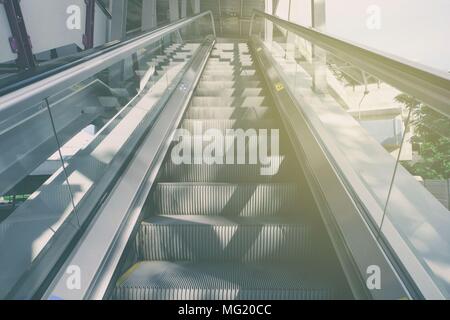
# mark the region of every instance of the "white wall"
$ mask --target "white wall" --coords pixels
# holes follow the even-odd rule
[[[450,71],[450,0],[347,0],[343,1],[333,0],[327,0],[327,32],[352,41],[383,51],[445,71]],[[381,25],[379,29],[371,29],[366,26],[369,16],[367,9],[375,4],[380,10]]]
[[[33,53],[39,53],[50,49],[59,47],[74,43],[83,48],[82,37],[85,27],[85,16],[86,8],[84,0],[60,0],[56,1],[52,0],[21,0],[21,6],[27,30],[31,38],[33,49]],[[81,30],[69,30],[66,26],[66,22],[69,16],[66,11],[70,5],[78,5],[81,9]]]
[[[37,54],[51,49],[73,44],[83,48],[82,39],[85,28],[85,18],[86,6],[84,0],[21,0],[21,7],[27,30],[31,39],[33,53]],[[17,58],[11,51],[8,38],[11,36],[7,19],[5,14],[3,5],[0,5],[0,43],[9,45],[0,47],[0,62],[13,60]],[[94,47],[105,43],[107,38],[107,26],[108,20],[97,5],[95,13]],[[65,24],[69,16],[66,11],[70,5],[78,5],[81,10],[81,30],[69,30]]]
[[[312,22],[311,21],[311,0],[292,0],[291,3],[290,20],[295,23],[305,26],[310,27]]]

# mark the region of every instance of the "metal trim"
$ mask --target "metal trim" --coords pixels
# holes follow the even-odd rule
[[[96,0],[85,0],[86,6],[85,28],[85,32],[82,40],[85,47],[85,50],[93,48],[94,42],[94,38],[95,18],[95,14]]]
[[[21,9],[20,4],[18,0],[2,0],[10,27],[12,36],[10,39],[11,48],[18,56],[16,61],[19,67],[23,69],[30,69],[36,67],[36,62],[32,50],[31,40],[28,34],[25,24],[24,18]]]

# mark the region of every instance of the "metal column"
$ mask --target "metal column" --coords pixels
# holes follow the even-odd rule
[[[23,69],[27,69],[34,68],[36,64],[32,50],[31,40],[28,34],[23,16],[21,9],[19,0],[3,0],[3,2],[7,18],[10,26],[12,37],[9,39],[12,51],[17,54],[18,57],[16,61],[19,68]]]
[[[126,28],[127,6],[127,0],[115,0],[110,2],[110,9],[112,16],[110,23],[110,32],[109,39],[110,41],[117,40],[121,40],[125,38],[126,34]]]
[[[181,10],[180,14],[181,18],[185,18],[187,15],[187,0],[180,0],[181,2]]]
[[[273,23],[267,20],[265,22],[265,42],[266,40],[267,44],[271,44],[271,43],[273,39]],[[273,0],[265,0],[265,12],[272,15],[274,13]]]
[[[314,66],[313,73],[313,90],[317,92],[324,92],[327,90],[326,67],[326,52],[316,46],[312,45],[312,61]],[[326,26],[326,19],[325,0],[311,0],[311,14],[312,28],[313,28],[319,31],[324,31]]]
[[[200,13],[201,8],[200,7],[200,0],[191,0],[191,3],[193,14],[196,14]]]
[[[311,0],[311,9],[312,27],[317,30],[320,31],[325,31],[326,23],[326,13],[325,0]]]
[[[173,22],[179,20],[180,16],[179,15],[179,5],[178,0],[169,0],[169,13],[170,21]]]
[[[89,49],[93,48],[94,44],[94,39],[95,17],[95,11],[96,1],[94,0],[85,0],[86,6],[86,12],[85,29],[85,33],[83,36],[83,42],[85,49]]]
[[[142,6],[142,31],[145,31],[153,29],[157,26],[156,0],[144,0]]]
[[[114,0],[110,2],[110,11],[112,15],[110,22],[110,28],[109,41],[122,41],[126,36],[127,9],[127,4],[128,0]],[[120,61],[114,65],[109,68],[109,81],[110,85],[115,86],[119,86],[122,82],[124,78],[125,70],[124,71],[125,66],[124,61]]]

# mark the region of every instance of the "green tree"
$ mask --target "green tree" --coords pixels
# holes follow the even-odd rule
[[[446,116],[439,113],[428,106],[405,94],[402,94],[396,97],[396,101],[406,106],[411,112],[410,126],[415,131],[412,140],[414,149],[421,156],[418,162],[406,162],[402,164],[413,174],[420,176],[426,179],[450,179],[450,121]]]

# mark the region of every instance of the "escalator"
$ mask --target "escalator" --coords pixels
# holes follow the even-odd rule
[[[255,11],[248,40],[216,39],[212,12],[204,12],[121,42],[111,44],[69,64],[40,73],[25,81],[0,89],[0,144],[6,152],[0,154],[0,299],[220,300],[325,299],[440,299],[447,296],[448,273],[441,271],[441,262],[448,262],[450,221],[447,210],[399,163],[404,139],[400,139],[397,159],[368,134],[355,114],[378,115],[372,109],[354,111],[344,107],[338,93],[356,95],[338,81],[349,80],[336,69],[361,71],[361,76],[375,74],[368,86],[386,100],[386,92],[406,92],[447,112],[449,80],[423,70],[264,13]],[[426,82],[427,93],[414,91]],[[29,181],[42,176],[32,187]],[[388,112],[407,111],[400,107]]]
[[[144,220],[140,224],[131,251],[137,257],[134,262],[120,268],[129,269],[120,276],[110,295],[110,299],[179,299],[183,300],[210,299],[342,299],[352,297],[345,278],[311,197],[272,100],[252,58],[247,43],[224,42],[216,44],[208,61],[180,126],[180,133],[172,144],[158,175],[157,183],[148,197]],[[273,134],[268,152],[274,165],[270,174],[261,175],[263,163],[244,163],[232,164],[227,156],[231,150],[225,148],[225,152],[213,151],[213,159],[198,159],[198,154],[191,154],[191,163],[178,163],[176,149],[178,144],[206,144],[195,130],[200,126],[205,134],[213,132],[211,139],[217,139],[220,135],[233,140],[232,132],[252,130],[257,133],[279,131],[279,150]],[[257,146],[260,152],[266,140],[257,139],[258,146],[249,134],[245,140],[245,156],[248,161]],[[237,154],[239,150],[232,145],[232,153]]]

